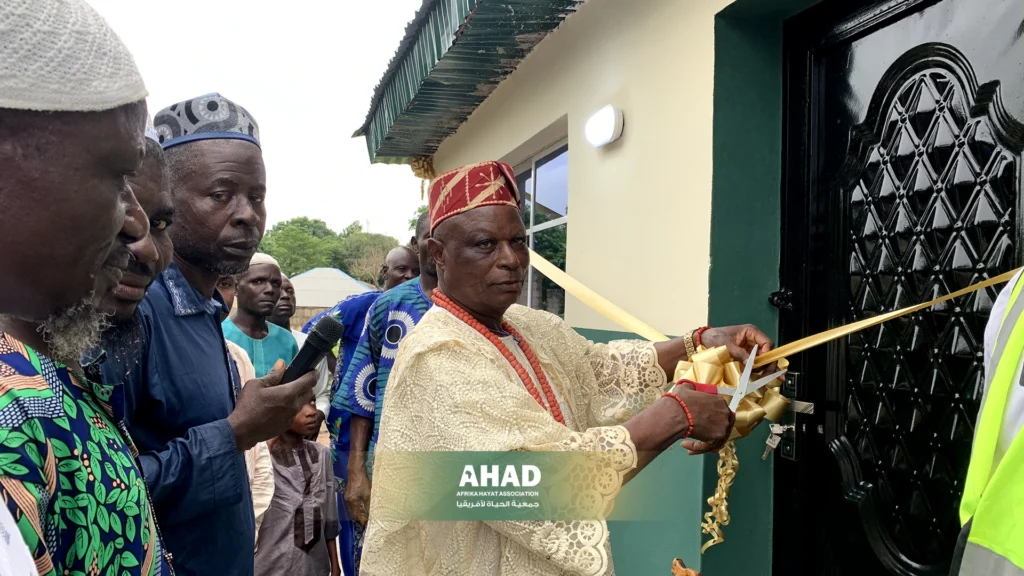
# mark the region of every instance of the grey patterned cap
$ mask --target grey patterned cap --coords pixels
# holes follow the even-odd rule
[[[255,119],[242,107],[216,93],[212,93],[174,104],[158,112],[154,119],[154,126],[164,150],[189,142],[207,139],[241,139],[259,146],[259,130]]]

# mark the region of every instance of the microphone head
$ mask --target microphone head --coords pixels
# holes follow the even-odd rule
[[[341,339],[344,329],[344,325],[331,315],[324,315],[313,327],[310,331],[306,342],[312,344],[321,350],[331,350],[334,346]]]

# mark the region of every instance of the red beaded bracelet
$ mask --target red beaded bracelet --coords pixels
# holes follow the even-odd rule
[[[683,438],[688,438],[694,430],[694,422],[691,413],[686,404],[679,396],[672,392],[667,392],[661,396],[664,397],[668,397],[674,399],[684,411],[689,425],[687,432],[683,436]]]
[[[701,347],[701,337],[704,332],[710,329],[710,326],[705,326],[698,329],[693,338],[695,347]]]

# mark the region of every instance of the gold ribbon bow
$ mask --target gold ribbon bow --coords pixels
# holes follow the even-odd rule
[[[712,509],[705,513],[701,531],[711,537],[701,548],[702,553],[712,546],[725,541],[722,527],[730,523],[727,498],[739,466],[735,443],[736,439],[746,437],[766,418],[774,423],[780,423],[790,404],[790,400],[781,395],[779,389],[783,381],[781,376],[761,389],[751,392],[741,399],[736,410],[735,424],[728,442],[719,453],[718,470],[718,482],[714,495],[706,500]],[[678,362],[673,381],[687,380],[720,387],[739,388],[744,366],[741,362],[733,360],[725,346],[708,349],[701,347],[689,361]],[[778,361],[779,369],[785,369],[789,362],[783,358]],[[753,373],[749,380],[756,380],[757,376]]]
[[[748,394],[740,403],[737,409],[735,427],[729,442],[721,451],[718,464],[719,482],[714,496],[708,499],[713,511],[706,513],[701,529],[712,537],[702,548],[702,553],[710,547],[723,541],[724,537],[721,528],[729,523],[726,499],[738,466],[736,457],[734,440],[748,435],[763,418],[779,423],[790,402],[779,393],[777,383],[772,383],[761,393]],[[1022,269],[1017,268],[932,300],[851,323],[783,345],[755,358],[755,368],[777,361],[780,369],[789,365],[784,358],[896,318],[928,309],[936,305],[981,289],[1007,282]],[[531,250],[531,264],[549,279],[592,309],[626,329],[651,341],[666,341],[667,337],[593,291]],[[735,386],[743,369],[737,363],[731,368],[732,360],[726,351],[719,351],[703,356],[703,352],[694,356],[693,363],[680,363],[676,370],[675,381],[684,378],[703,383],[716,383],[706,378],[719,378],[727,385]]]

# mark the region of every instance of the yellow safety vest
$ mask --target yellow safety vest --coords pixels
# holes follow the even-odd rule
[[[1020,297],[1024,282],[1019,280],[1013,288],[989,367],[991,374],[987,374],[986,397],[978,417],[967,478],[960,507],[960,519],[963,524],[972,521],[960,575],[982,575],[1024,574],[1024,440],[1017,436],[997,466],[993,467],[996,448],[1003,425],[1009,394],[1013,385],[1018,385],[1015,378],[1024,349],[1024,301]]]

